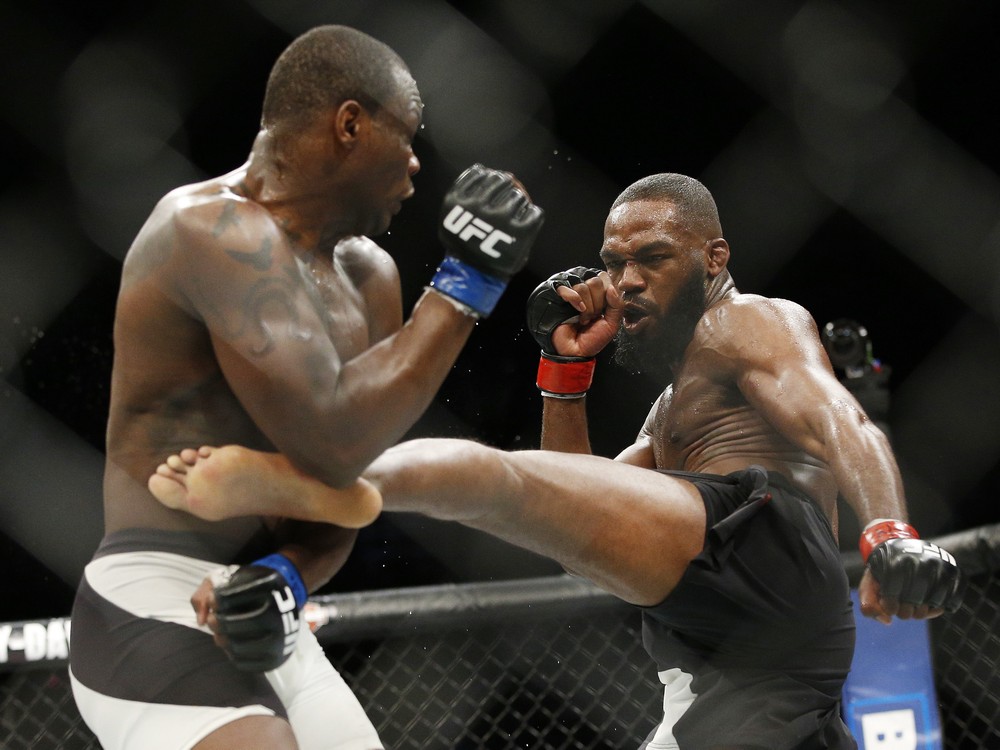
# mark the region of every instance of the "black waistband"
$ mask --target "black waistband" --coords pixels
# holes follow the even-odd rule
[[[221,564],[243,562],[248,552],[247,545],[216,534],[144,528],[129,528],[110,533],[103,538],[94,556],[95,558],[117,553],[147,551],[170,553]]]
[[[701,481],[716,482],[731,485],[740,484],[740,477],[747,470],[742,470],[725,475],[678,470],[656,469],[660,473],[695,482]],[[763,468],[758,465],[750,465],[747,469],[756,469],[764,472],[767,477],[767,484],[792,493],[806,500],[812,500],[805,492],[792,483],[788,477],[781,473]]]

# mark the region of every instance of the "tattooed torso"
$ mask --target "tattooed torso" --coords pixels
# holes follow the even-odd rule
[[[399,328],[399,314],[394,305],[379,305],[380,298],[399,298],[398,280],[387,254],[365,238],[350,238],[333,247],[302,248],[265,208],[242,197],[238,173],[173,192],[161,201],[139,234],[125,260],[115,324],[115,360],[107,440],[107,468],[105,478],[105,518],[107,531],[134,526],[198,531],[209,527],[197,518],[164,509],[146,492],[146,479],[166,456],[188,446],[235,444],[272,450],[271,440],[255,425],[253,399],[266,387],[239,392],[238,382],[264,377],[260,364],[282,356],[300,340],[305,344],[325,335],[340,362],[346,362]],[[301,361],[290,359],[287,365],[306,382],[329,377],[330,361],[302,354]],[[262,519],[240,519],[211,525],[211,532],[227,534],[238,544],[261,528]]]

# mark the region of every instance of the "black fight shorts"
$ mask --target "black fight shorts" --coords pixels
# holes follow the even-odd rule
[[[644,749],[765,748],[771,750],[857,748],[840,716],[840,697],[853,655],[855,628],[849,586],[829,521],[821,509],[782,476],[755,466],[727,476],[665,472],[696,484],[704,500],[707,517],[705,545],[670,595],[661,604],[643,609],[643,639],[665,686],[665,720],[650,736]]]

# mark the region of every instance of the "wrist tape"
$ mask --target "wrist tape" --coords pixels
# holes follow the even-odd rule
[[[302,608],[308,600],[308,592],[299,571],[291,561],[283,555],[275,553],[250,563],[254,565],[267,567],[277,571],[282,575],[292,591],[298,609]]]
[[[908,538],[919,539],[919,533],[909,524],[900,520],[890,519],[875,519],[866,526],[860,537],[859,546],[863,561],[867,562],[869,556],[872,550],[880,544],[891,539],[900,538]]]
[[[451,256],[445,256],[438,268],[430,284],[431,288],[454,299],[470,308],[484,318],[492,312],[507,285],[505,281],[481,271]]]
[[[482,316],[480,313],[469,306],[452,297],[442,293],[429,285],[424,287],[425,292],[432,291],[440,298],[446,301],[462,314],[474,319],[478,321]]]
[[[547,353],[543,351],[540,358],[536,381],[537,386],[544,396],[567,399],[582,398],[590,388],[596,363],[596,358],[568,357]]]

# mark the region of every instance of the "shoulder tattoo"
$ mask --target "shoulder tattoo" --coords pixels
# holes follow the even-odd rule
[[[212,230],[212,236],[216,238],[220,237],[230,227],[239,224],[239,218],[236,209],[236,202],[229,201],[224,204],[222,212],[215,224]]]
[[[225,253],[238,262],[249,265],[259,271],[265,271],[271,268],[273,260],[272,250],[273,244],[271,238],[265,237],[262,242],[260,247],[255,251],[249,252],[230,249],[226,249]]]
[[[304,341],[310,339],[310,332],[300,325],[299,315],[293,298],[293,291],[289,282],[275,279],[267,279],[255,284],[249,291],[244,301],[241,324],[238,333],[250,339],[250,351],[256,356],[266,355],[272,350],[279,336]]]

